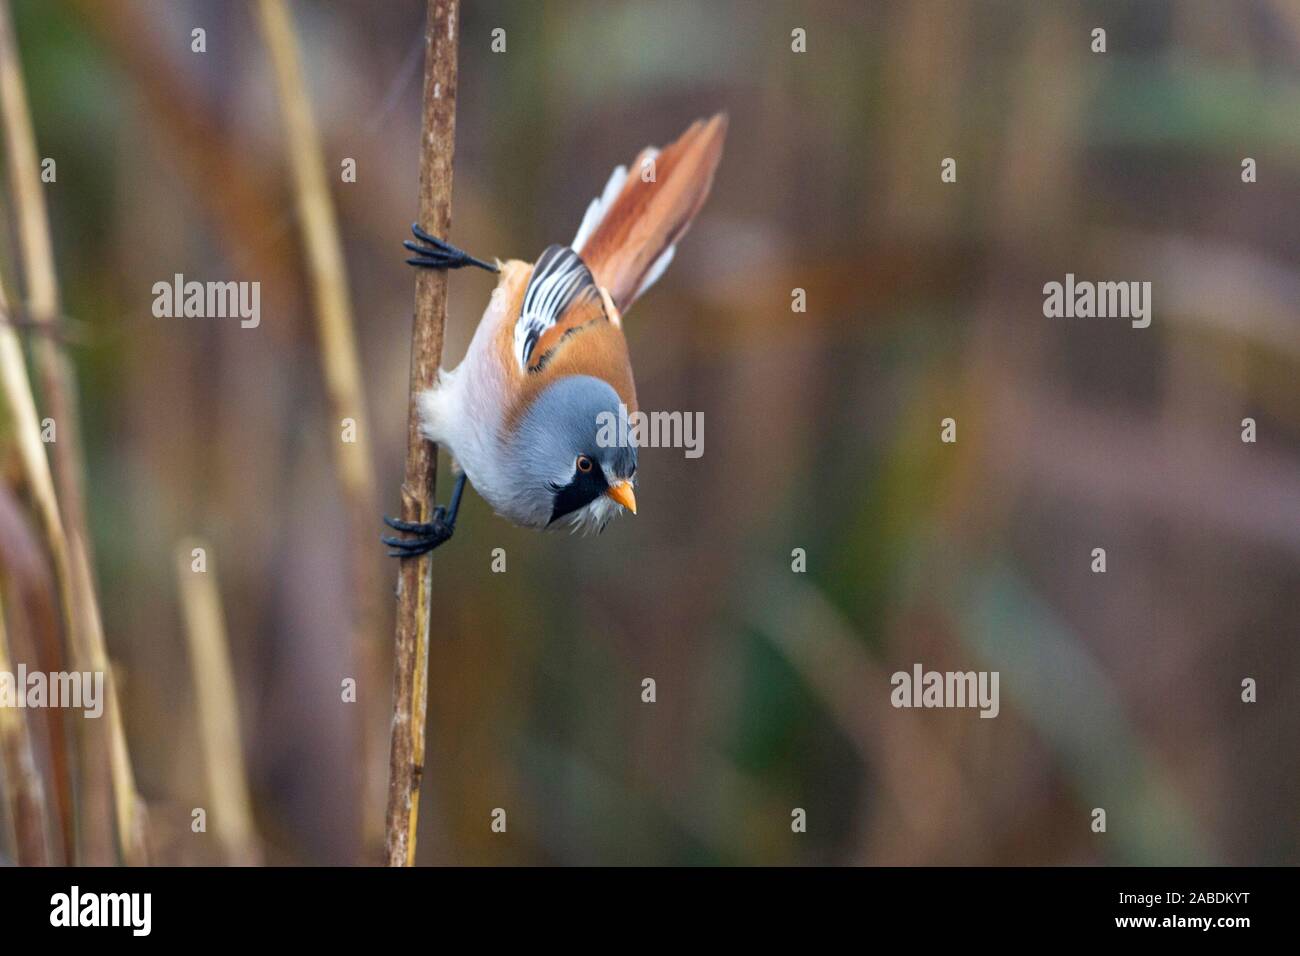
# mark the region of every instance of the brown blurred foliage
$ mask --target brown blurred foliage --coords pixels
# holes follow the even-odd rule
[[[1300,682],[1300,309],[1300,5],[1291,0],[1058,3],[469,2],[463,14],[452,240],[479,256],[528,258],[571,235],[613,166],[720,108],[730,112],[730,138],[713,194],[665,277],[626,317],[642,406],[704,413],[705,456],[651,448],[641,454],[638,514],[589,539],[517,530],[469,494],[455,539],[434,556],[444,615],[432,634],[429,748],[419,853],[425,863],[1299,863]],[[172,557],[178,540],[201,534],[217,554],[256,820],[268,863],[341,863],[356,860],[357,719],[339,686],[354,670],[345,510],[330,461],[339,432],[326,399],[270,68],[252,11],[242,3],[19,2],[14,7],[40,150],[58,161],[48,200],[86,427],[88,503],[109,648],[117,664],[136,773],[163,862],[219,861],[220,849],[189,831],[190,810],[208,798]],[[345,246],[382,505],[393,513],[401,480],[412,281],[400,244],[415,214],[422,3],[296,3],[293,10]],[[1001,715],[890,708],[890,673],[925,667],[1001,672]],[[1041,287],[1066,275],[1153,283],[1154,323],[1044,318]],[[174,276],[261,281],[262,321],[154,318],[152,286]],[[445,364],[458,362],[488,297],[489,276],[453,274]],[[376,513],[373,561],[385,589],[381,655],[390,656],[393,567],[384,556]],[[0,261],[14,273],[13,229],[5,229]],[[1090,832],[1092,807],[1107,808],[1108,833]],[[808,833],[791,834],[792,808],[808,810]],[[495,807],[509,812],[508,834],[488,829]],[[939,181],[942,158],[957,159],[957,183]],[[958,421],[957,443],[938,441],[945,417]],[[1095,547],[1107,549],[1107,574],[1089,571]],[[206,29],[207,53],[190,52],[192,28]],[[1242,158],[1257,160],[1258,183],[1242,183]],[[1096,26],[1107,29],[1107,53],[1088,49]],[[1257,420],[1258,443],[1240,441],[1245,417]],[[793,28],[807,30],[807,53],[791,52]],[[1258,703],[1241,702],[1246,677],[1259,682]],[[807,573],[790,572],[794,548],[806,549]],[[492,549],[505,548],[507,573],[491,572]],[[643,678],[656,680],[657,702],[641,702]],[[344,158],[356,159],[357,182],[340,180]],[[806,290],[807,313],[791,311],[793,289]]]

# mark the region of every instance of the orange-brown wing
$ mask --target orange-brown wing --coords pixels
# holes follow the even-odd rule
[[[569,375],[590,375],[608,382],[631,411],[636,409],[635,391],[625,338],[607,297],[599,290],[581,258],[568,247],[551,246],[543,254],[533,268],[518,300],[518,314],[508,346],[517,375],[512,404],[507,416],[506,426],[511,428],[540,391],[557,379]]]
[[[607,325],[610,321],[599,295],[584,297],[570,305],[561,316],[540,335],[527,362],[526,370],[531,373],[544,369],[575,336],[592,329],[595,324]]]
[[[545,250],[535,264],[524,292],[522,304],[514,329],[514,355],[521,369],[534,370],[546,361],[546,354],[553,351],[566,334],[575,332],[589,321],[607,321],[601,295],[588,268],[580,257],[569,247],[553,245]]]
[[[547,361],[535,371],[530,371],[521,390],[521,403],[525,408],[533,396],[557,379],[572,375],[588,375],[601,379],[611,385],[629,411],[636,411],[637,405],[634,381],[625,337],[620,327],[611,322],[603,321],[583,326],[580,332],[568,337],[554,349]]]
[[[619,312],[623,313],[661,273],[671,259],[676,246],[707,198],[721,155],[727,127],[727,116],[720,113],[707,120],[697,120],[674,142],[662,150],[644,149],[629,172],[617,169],[606,189],[606,194],[592,204],[574,242],[574,249],[581,254],[599,286],[606,288]]]

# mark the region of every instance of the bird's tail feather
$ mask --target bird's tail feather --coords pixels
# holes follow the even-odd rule
[[[603,196],[591,204],[574,245],[599,285],[607,289],[619,312],[623,312],[660,276],[671,260],[675,247],[706,200],[722,151],[728,122],[725,112],[706,120],[697,120],[676,141],[658,151],[647,147],[637,158],[630,171],[616,170]]]

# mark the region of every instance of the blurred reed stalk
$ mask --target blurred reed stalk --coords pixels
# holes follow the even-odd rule
[[[424,769],[430,621],[432,615],[431,554],[400,559],[395,647],[393,712],[386,831],[387,862],[391,866],[414,865],[420,788]],[[418,207],[420,224],[438,237],[449,236],[458,67],[457,62],[458,0],[430,0],[427,19]],[[401,519],[427,523],[436,491],[437,448],[420,435],[417,396],[432,385],[441,361],[447,306],[447,276],[444,270],[417,269],[412,337],[405,474],[401,494]]]
[[[41,866],[48,864],[48,836],[43,789],[35,764],[25,711],[12,707],[0,706],[0,765],[3,769],[5,784],[5,800],[10,810],[17,864]],[[2,606],[0,606],[0,673],[14,674],[13,657],[10,651]],[[25,688],[15,686],[16,693],[25,693]]]
[[[70,634],[74,617],[68,549],[47,460],[42,445],[38,420],[21,345],[16,332],[8,320],[9,312],[6,293],[0,283],[0,385],[12,424],[24,484],[35,505],[39,524],[52,560],[65,635]],[[75,834],[74,820],[63,820],[62,825],[68,863],[72,862]]]
[[[185,623],[199,722],[200,740],[207,777],[213,829],[230,863],[237,865],[258,865],[262,858],[254,822],[241,741],[238,700],[212,550],[206,542],[189,538],[177,545],[176,564],[179,595]],[[202,549],[204,570],[195,570],[195,549]]]
[[[382,832],[382,752],[372,741],[370,731],[380,726],[384,679],[379,656],[378,502],[369,435],[370,421],[365,404],[345,263],[333,204],[322,163],[322,146],[308,96],[290,15],[284,0],[260,0],[259,11],[263,34],[273,65],[285,127],[285,148],[292,170],[299,225],[310,268],[323,369],[333,422],[330,429],[336,469],[348,513],[354,614],[352,643],[361,710],[358,732],[363,850],[377,848]],[[345,418],[354,421],[355,442],[344,442],[341,435]]]
[[[5,327],[1,373],[17,421],[24,472],[38,504],[41,522],[54,558],[74,668],[104,673],[110,790],[119,856],[129,865],[145,862],[143,805],[137,793],[101,623],[92,568],[81,482],[84,466],[76,408],[76,389],[72,366],[54,335],[36,335],[33,347],[44,402],[58,432],[53,445],[54,471],[51,475],[40,436],[39,422],[21,351],[12,328]],[[29,312],[34,321],[54,327],[61,310],[37,151],[8,1],[0,0],[0,119],[3,123]],[[102,773],[97,771],[99,751],[81,734],[83,787],[98,789]]]

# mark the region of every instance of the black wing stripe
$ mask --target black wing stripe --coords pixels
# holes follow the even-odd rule
[[[540,337],[559,320],[571,306],[589,296],[598,298],[599,294],[593,276],[576,252],[567,246],[553,245],[546,249],[536,263],[525,292],[521,312],[516,323],[514,341],[516,357],[522,370],[526,368]]]

